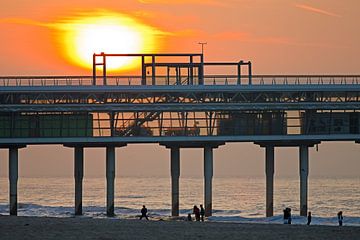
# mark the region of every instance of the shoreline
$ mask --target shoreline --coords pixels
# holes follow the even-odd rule
[[[8,216],[0,215],[0,239],[6,240],[35,239],[107,239],[197,239],[201,238],[208,239],[260,239],[264,240],[293,239],[359,239],[360,233],[360,227],[354,226],[335,226],[313,225],[309,226],[305,225],[293,225],[275,224],[253,223],[219,222],[210,221],[202,222],[191,222],[176,220],[149,220],[151,221],[132,219],[77,217],[60,218],[56,217],[36,217]]]

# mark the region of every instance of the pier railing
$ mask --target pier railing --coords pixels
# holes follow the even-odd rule
[[[360,75],[251,75],[251,81],[248,75],[241,76],[240,81],[237,75],[204,75],[204,85],[354,85],[360,83]],[[13,86],[93,86],[93,76],[0,76],[0,87]],[[129,85],[140,85],[144,82],[141,76],[106,76],[106,85],[114,86]],[[157,76],[156,79],[155,85],[190,85],[190,82],[183,76],[180,80],[175,76]],[[103,85],[104,81],[103,77],[97,77],[96,85]],[[153,85],[150,78],[146,80],[147,85]],[[193,85],[198,85],[197,83],[193,83]]]

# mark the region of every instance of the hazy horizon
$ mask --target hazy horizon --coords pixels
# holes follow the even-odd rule
[[[95,25],[110,17],[127,26],[119,30],[129,31],[131,36],[125,41],[115,45],[124,46],[123,51],[160,52],[201,52],[201,47],[197,42],[208,42],[205,46],[205,61],[226,61],[251,60],[253,64],[253,74],[360,74],[360,31],[358,30],[360,1],[356,0],[339,1],[335,0],[322,1],[306,0],[293,1],[287,0],[254,1],[244,0],[230,0],[226,1],[212,0],[175,1],[153,0],[129,0],[119,1],[111,0],[104,2],[84,0],[73,2],[59,0],[29,1],[15,1],[5,0],[1,2],[0,17],[0,25],[2,32],[0,48],[0,76],[11,75],[91,75],[91,66],[85,66],[83,46],[87,46],[83,29],[76,28],[83,25],[87,27],[96,18],[101,19]],[[320,143],[318,152],[311,148],[309,156],[309,176],[359,176],[360,168],[360,146],[352,142]],[[73,149],[58,146],[33,146],[19,150],[19,176],[73,176]],[[264,149],[250,143],[231,143],[214,150],[214,177],[223,176],[264,176]],[[140,176],[169,176],[169,150],[154,144],[147,145],[131,145],[117,150],[117,175]],[[275,176],[299,176],[299,154],[297,148],[277,148],[275,154]],[[203,176],[203,154],[201,149],[181,150],[181,176]],[[105,175],[105,149],[85,149],[85,177]],[[0,152],[0,177],[7,176],[8,155],[3,148]],[[137,41],[140,46],[126,45]],[[120,51],[116,46],[108,51]],[[79,36],[83,37],[81,42],[77,41]],[[117,32],[110,28],[110,33]],[[104,37],[96,40],[105,41]],[[124,73],[133,71],[128,69]]]
[[[138,145],[130,145],[116,149],[116,176],[149,176],[170,177],[170,150],[155,144],[140,144]],[[72,177],[74,160],[73,149],[57,145],[52,146],[32,146],[19,150],[19,177]],[[329,142],[318,145],[318,153],[315,147],[309,150],[309,177],[323,176],[354,177],[359,176],[359,160],[357,155],[360,146],[351,142]],[[248,143],[231,143],[214,150],[214,177],[240,177],[253,176],[260,177],[265,175],[265,156],[264,149],[254,144]],[[275,177],[295,177],[299,175],[299,157],[298,148],[292,147],[275,148]],[[181,149],[180,155],[181,177],[203,177],[203,149]],[[85,177],[105,177],[105,148],[85,148],[84,161]],[[1,149],[0,154],[0,177],[6,177],[8,171],[7,150]]]

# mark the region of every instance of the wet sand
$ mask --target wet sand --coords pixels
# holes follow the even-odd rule
[[[335,226],[317,226],[295,225],[269,224],[254,224],[232,223],[210,222],[161,221],[105,219],[96,219],[80,217],[72,218],[19,217],[0,216],[0,240],[41,239],[99,239],[103,240],[118,239],[207,239],[259,239],[263,240],[272,239],[302,239],[324,239],[328,240],[337,239],[360,239],[360,227],[355,227],[345,226],[341,227]]]

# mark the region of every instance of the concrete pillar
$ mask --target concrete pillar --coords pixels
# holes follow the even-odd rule
[[[84,152],[84,148],[82,147],[75,147],[74,150],[74,167],[75,187],[75,215],[82,215],[82,193],[83,173],[83,166]]]
[[[171,182],[172,190],[171,194],[172,198],[172,216],[179,216],[179,187],[180,167],[180,151],[179,147],[171,147]]]
[[[205,216],[211,216],[212,214],[212,187],[213,167],[213,148],[208,146],[207,145],[204,149],[204,192],[205,198],[204,196],[205,208]]]
[[[13,147],[9,148],[9,184],[10,192],[9,190],[10,208],[10,215],[17,215],[17,191],[18,171],[18,148],[16,147]]]
[[[308,188],[308,167],[309,163],[308,158],[309,158],[308,154],[308,146],[301,145],[299,150],[300,158],[300,216],[307,216]]]
[[[114,216],[114,190],[115,170],[115,147],[113,146],[107,146],[106,149],[106,170],[107,190],[107,216],[111,217]]]
[[[273,199],[274,179],[274,146],[266,146],[266,154],[265,152],[266,162],[265,164],[266,170],[266,217],[270,217],[273,216]]]

